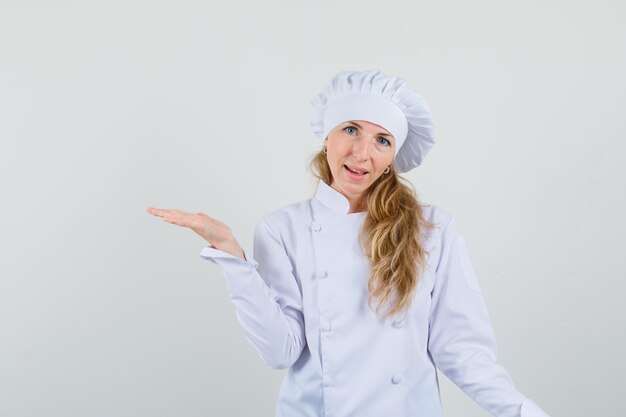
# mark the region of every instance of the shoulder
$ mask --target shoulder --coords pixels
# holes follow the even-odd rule
[[[422,229],[422,237],[426,247],[432,250],[440,250],[442,246],[446,244],[448,240],[448,238],[456,232],[453,214],[448,210],[436,204],[421,202],[422,214],[425,220],[434,225],[431,227],[424,226]]]
[[[451,212],[445,209],[438,205],[431,203],[427,203],[421,202],[420,205],[422,209],[422,213],[424,217],[428,222],[433,223],[439,230],[443,229],[450,224],[453,220],[453,216]]]
[[[286,205],[263,215],[257,222],[256,227],[257,233],[261,227],[268,232],[279,236],[284,236],[292,234],[302,227],[306,227],[306,220],[311,218],[310,211],[310,199],[307,199]]]

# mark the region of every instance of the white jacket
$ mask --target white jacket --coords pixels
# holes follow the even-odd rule
[[[200,256],[222,267],[230,296],[247,339],[267,365],[273,368],[289,368],[282,382],[275,417],[441,417],[442,411],[436,367],[482,407],[497,417],[543,417],[547,416],[534,402],[517,391],[507,371],[497,362],[495,337],[488,313],[464,243],[450,214],[434,205],[424,207],[425,218],[439,225],[422,240],[430,256],[407,316],[382,320],[368,306],[368,263],[359,246],[358,234],[366,213],[349,213],[349,202],[342,194],[320,180],[315,197],[282,208],[263,217],[255,226],[253,257],[246,255],[246,261],[209,246],[202,249]]]

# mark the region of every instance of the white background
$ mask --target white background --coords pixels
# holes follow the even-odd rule
[[[312,195],[316,187],[305,165],[322,144],[309,129],[309,100],[335,72],[347,69],[378,69],[404,78],[428,99],[436,125],[437,143],[422,166],[405,175],[416,185],[421,201],[439,205],[453,214],[466,241],[497,335],[499,360],[509,370],[518,389],[555,417],[623,416],[626,241],[625,145],[626,53],[625,5],[618,1],[251,1],[0,1],[0,417],[272,416],[282,372],[267,368],[246,341],[234,314],[220,268],[198,257],[206,242],[189,230],[172,225],[144,212],[148,206],[205,212],[227,223],[244,248],[251,248],[253,225],[264,214]],[[442,397],[447,417],[476,417],[489,415],[442,376]]]

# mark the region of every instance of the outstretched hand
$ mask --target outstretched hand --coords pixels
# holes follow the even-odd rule
[[[245,260],[245,257],[242,249],[234,237],[229,227],[222,222],[204,213],[192,213],[176,209],[161,209],[150,207],[145,211],[160,218],[169,223],[184,227],[188,227],[202,237],[212,246]]]

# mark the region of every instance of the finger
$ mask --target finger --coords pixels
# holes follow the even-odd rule
[[[149,213],[157,217],[163,218],[163,217],[168,215],[168,214],[163,212],[159,210],[153,210],[149,212]]]
[[[171,221],[176,221],[181,224],[190,227],[196,226],[200,217],[194,214],[178,210],[172,210],[172,212],[164,215],[164,217],[169,219]]]
[[[164,209],[160,208],[150,207],[149,210],[151,211],[168,212],[184,212],[183,210],[177,209]]]
[[[181,214],[185,214],[187,212],[181,211],[183,210],[171,209],[160,209],[152,208],[149,212],[149,213],[159,217],[177,215]]]
[[[165,210],[163,209],[156,208],[152,207],[150,207],[145,210],[151,214],[158,215],[164,214]]]
[[[188,226],[188,222],[184,218],[176,216],[164,216],[162,219],[167,222],[173,224],[186,227]]]

